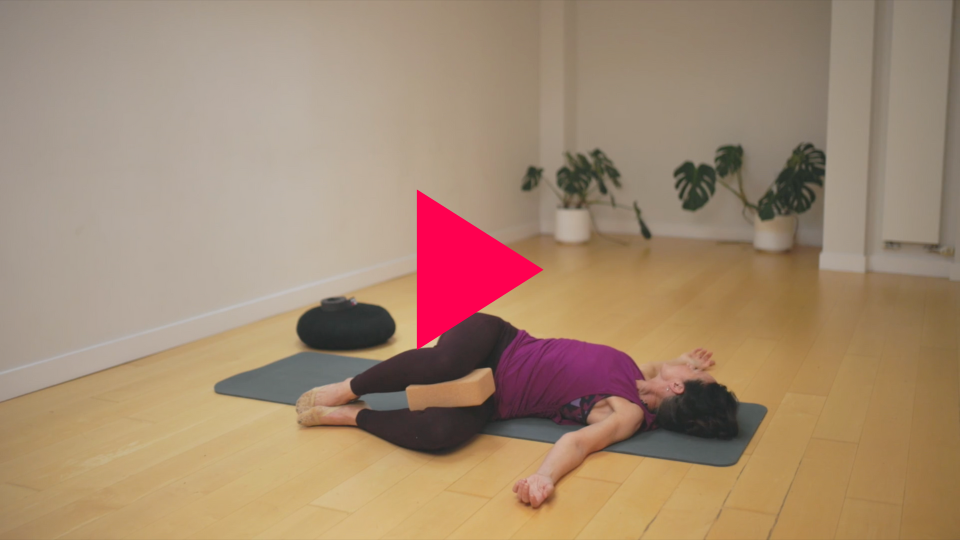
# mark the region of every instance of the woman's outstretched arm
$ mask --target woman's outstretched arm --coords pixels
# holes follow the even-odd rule
[[[631,437],[642,426],[643,414],[639,406],[633,406],[637,409],[617,410],[602,421],[563,435],[555,444],[536,473],[515,483],[513,490],[521,502],[528,503],[536,509],[553,493],[554,487],[560,479],[583,462],[587,456],[612,444]]]

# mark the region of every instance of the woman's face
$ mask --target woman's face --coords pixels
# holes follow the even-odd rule
[[[684,390],[684,382],[690,380],[698,380],[707,384],[716,382],[716,379],[710,374],[704,371],[692,368],[684,364],[663,364],[657,378],[662,379],[663,387],[666,392],[663,397],[668,397],[673,394],[681,394]]]

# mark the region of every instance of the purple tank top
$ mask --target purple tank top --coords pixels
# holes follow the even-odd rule
[[[559,424],[572,425],[578,422],[562,417],[561,409],[574,400],[593,394],[606,394],[624,398],[640,406],[644,413],[643,431],[654,428],[656,416],[640,401],[635,381],[644,379],[642,372],[628,355],[609,346],[593,344],[571,339],[537,339],[520,329],[517,336],[503,352],[495,373],[495,385],[496,419],[502,420],[523,417],[535,417],[548,418]]]

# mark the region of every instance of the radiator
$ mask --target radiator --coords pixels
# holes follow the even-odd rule
[[[883,200],[882,237],[884,241],[929,244],[940,244],[940,219],[943,182],[951,30],[953,2],[949,0],[903,1],[893,1],[888,114]]]

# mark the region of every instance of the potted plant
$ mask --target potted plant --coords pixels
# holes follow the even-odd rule
[[[555,239],[564,243],[582,243],[589,240],[591,233],[591,223],[597,229],[590,210],[590,205],[609,205],[613,208],[631,209],[632,208],[617,204],[611,188],[608,183],[617,189],[621,187],[619,179],[621,175],[612,162],[600,149],[594,149],[588,156],[578,153],[574,155],[569,152],[564,153],[566,164],[557,171],[557,187],[549,186],[560,201],[556,214]],[[538,186],[542,177],[543,169],[531,165],[523,178],[522,191],[530,191]],[[637,220],[643,238],[650,239],[652,235],[641,217],[641,210],[635,200],[632,207]]]
[[[742,146],[725,145],[718,148],[715,157],[715,168],[703,163],[696,167],[692,161],[685,162],[674,171],[675,185],[685,210],[695,211],[704,206],[713,196],[717,182],[736,196],[743,205],[742,213],[745,219],[754,224],[754,247],[759,250],[779,252],[791,250],[798,225],[797,216],[809,210],[817,198],[813,186],[823,186],[825,155],[811,143],[801,143],[793,151],[784,168],[756,204],[752,203],[745,193],[742,176],[743,156]],[[731,185],[733,178],[737,183]]]

